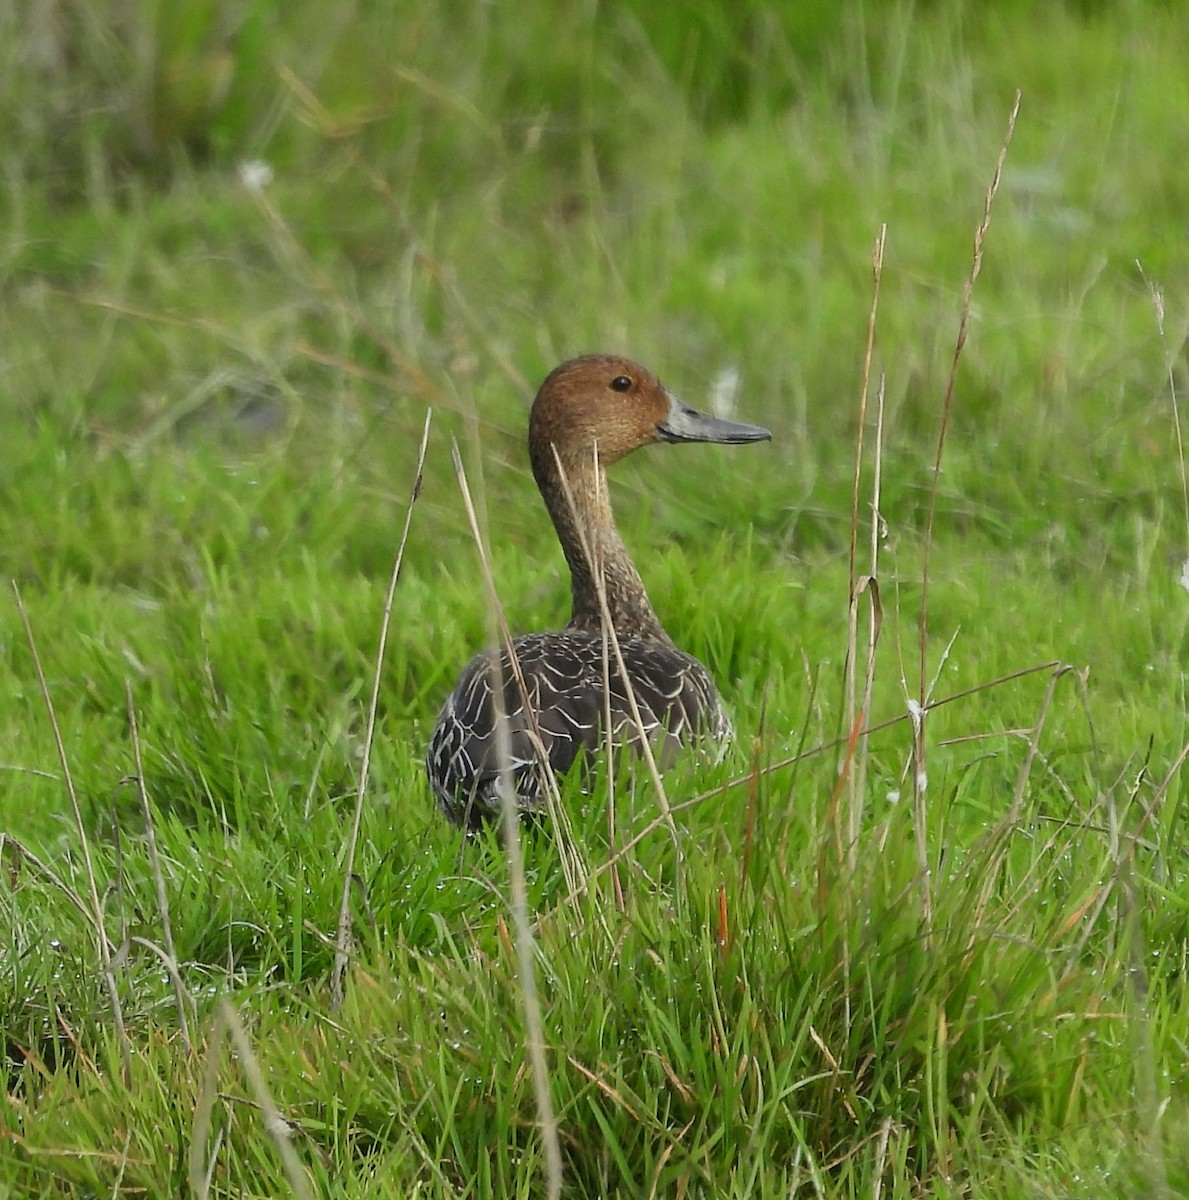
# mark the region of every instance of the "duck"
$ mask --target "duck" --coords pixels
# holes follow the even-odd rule
[[[551,371],[538,389],[529,416],[528,445],[532,473],[564,553],[571,580],[571,616],[564,629],[521,635],[470,660],[441,708],[429,740],[425,763],[430,787],[442,814],[471,833],[500,818],[509,783],[516,808],[527,818],[544,810],[550,773],[565,775],[579,758],[595,754],[606,741],[609,716],[611,745],[638,747],[641,736],[648,737],[658,760],[668,766],[679,749],[701,740],[726,744],[733,728],[708,668],[674,643],[659,619],[614,520],[605,470],[637,449],[655,443],[753,443],[771,439],[768,429],[704,414],[681,402],[648,368],[617,354],[591,354],[568,360]],[[506,749],[497,745],[498,709],[506,719]],[[618,656],[605,633],[604,607],[619,648]]]

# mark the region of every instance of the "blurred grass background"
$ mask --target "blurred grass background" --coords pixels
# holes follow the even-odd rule
[[[1185,741],[1186,593],[1178,583],[1189,534],[1172,399],[1185,393],[1189,294],[1189,15],[1162,3],[684,4],[273,3],[29,2],[0,6],[0,563],[27,603],[97,859],[137,1071],[126,1086],[86,924],[11,840],[0,1014],[9,1060],[0,1180],[17,1195],[173,1194],[185,1188],[214,997],[233,993],[281,1098],[312,1186],[326,1194],[544,1194],[513,967],[499,935],[505,869],[495,847],[462,849],[433,812],[419,763],[430,721],[459,668],[487,637],[485,605],[447,449],[456,436],[485,499],[500,592],[517,631],[562,622],[568,585],[521,448],[528,399],[551,365],[588,349],[631,353],[696,406],[737,370],[740,414],[774,429],[763,452],[651,451],[616,470],[617,511],[667,628],[721,679],[742,735],[732,762],[676,776],[673,797],[712,785],[841,733],[851,484],[875,234],[888,226],[874,370],[886,380],[880,580],[886,613],[873,717],[902,715],[914,678],[924,517],[971,243],[1016,87],[1023,105],[991,223],[940,481],[930,588],[930,664],[945,695],[1054,658],[1089,671],[1082,689],[1068,676],[1042,710],[1043,677],[991,688],[932,714],[927,838],[937,913],[924,936],[908,791],[905,729],[874,736],[857,876],[823,874],[838,753],[690,810],[683,863],[660,833],[626,858],[627,915],[599,890],[573,912],[550,844],[531,847],[550,1048],[570,1195],[1179,1195],[1189,1175],[1183,980],[1189,906],[1178,752]],[[81,891],[79,846],[31,656],[14,604],[0,606],[0,827]],[[345,1013],[329,1017],[324,990],[381,606],[427,404],[437,415],[397,604],[359,870],[362,951]],[[200,1018],[195,1056],[179,1042],[160,961],[128,940],[159,926],[131,768],[124,681],[134,687],[183,975]],[[234,1064],[211,1053],[226,1095],[212,1157],[214,1194],[280,1194],[289,1187]],[[579,817],[579,841],[593,871],[610,855],[601,800]],[[738,941],[728,955],[715,944],[721,887]],[[624,818],[629,833],[654,812],[643,785]],[[1020,788],[1006,861],[996,848]]]

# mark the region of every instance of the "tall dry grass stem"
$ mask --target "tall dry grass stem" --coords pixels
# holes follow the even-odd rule
[[[610,689],[609,685],[610,667],[610,651],[607,636],[602,637],[600,666],[604,683],[603,698],[603,754],[607,783],[607,820],[608,842],[611,853],[615,852],[618,832],[616,793],[616,770]],[[622,913],[627,909],[618,862],[611,870],[611,884],[617,910]]]
[[[939,485],[946,438],[952,412],[958,369],[970,327],[973,291],[981,270],[985,240],[989,229],[993,204],[1000,184],[1003,168],[1013,135],[1021,101],[1021,92],[1017,89],[1009,116],[1007,130],[998,154],[992,179],[985,195],[983,215],[975,232],[971,268],[964,284],[960,321],[944,395],[936,452],[928,500],[922,564],[921,599],[919,621],[919,682],[916,708],[910,710],[913,718],[913,813],[918,851],[922,906],[927,932],[932,922],[931,884],[925,832],[927,817],[925,793],[927,784],[927,757],[925,727],[928,669],[928,602],[930,578],[930,561]]]
[[[34,634],[17,582],[13,579],[12,586],[16,604],[24,629],[53,734],[64,781],[69,797],[82,853],[90,906],[88,917],[95,939],[116,1030],[125,1084],[131,1085],[131,1050],[116,978],[111,944],[106,929],[103,909],[99,896],[89,842],[66,750]]]
[[[544,1155],[547,1200],[560,1200],[563,1183],[561,1149],[549,1075],[542,1010],[536,981],[532,924],[530,920],[520,827],[520,814],[511,767],[511,738],[504,703],[504,685],[499,651],[493,649],[490,660],[497,760],[500,772],[499,787],[502,809],[502,835],[508,858],[511,894],[510,907],[516,932],[515,942],[526,1039]],[[478,552],[494,628],[507,650],[528,721],[535,725],[528,691],[497,594],[486,547],[457,445],[452,450],[454,469]],[[539,761],[545,764],[542,774],[548,779],[547,794],[553,806],[562,860],[568,875],[573,872],[563,848],[570,838],[561,828],[562,807],[538,731],[534,731]],[[576,894],[575,879],[569,878],[571,895]]]
[[[259,1063],[236,1010],[227,998],[223,998],[219,1005],[219,1017],[225,1023],[254,1097],[264,1116],[265,1130],[275,1145],[293,1194],[300,1200],[314,1200],[304,1169],[293,1146],[291,1126],[281,1113],[272,1096]]]
[[[887,1160],[888,1145],[893,1126],[893,1121],[892,1117],[887,1117],[881,1125],[876,1148],[874,1177],[872,1193],[872,1200],[882,1200],[883,1186]]]
[[[860,577],[856,584],[858,595],[865,593],[869,596],[867,642],[865,649],[866,668],[860,710],[864,721],[869,717],[873,702],[877,648],[883,624],[882,594],[879,583],[879,552],[884,523],[881,510],[882,458],[884,439],[885,394],[885,377],[881,374],[877,394],[875,442],[873,458],[870,541],[870,556],[868,574]],[[867,737],[863,737],[859,744],[852,785],[856,799],[851,806],[850,840],[852,874],[857,864],[857,845],[862,823],[862,811],[866,795],[866,779],[869,745]]]
[[[343,982],[351,948],[351,909],[350,902],[356,851],[367,787],[385,654],[395,593],[402,566],[414,509],[423,485],[424,466],[432,420],[433,408],[426,411],[409,501],[385,600],[376,657],[356,800],[344,855],[344,879],[340,902],[335,954],[331,975],[331,1006],[337,1009],[342,1003],[344,991]]]
[[[493,645],[502,645],[506,651],[528,726],[527,732],[536,755],[546,796],[546,802],[568,888],[575,893],[586,874],[561,797],[558,783],[546,753],[535,711],[530,701],[529,691],[495,584],[489,554],[461,456],[456,445],[452,448],[452,460],[472,536],[475,541],[489,604],[490,636]],[[502,667],[498,650],[490,651],[490,667],[498,695],[496,728],[505,723],[506,714],[499,707],[503,702],[503,686]]]
[[[1137,259],[1137,266],[1147,287],[1155,315],[1163,352],[1172,412],[1174,437],[1176,442],[1186,540],[1185,545],[1186,558],[1182,566],[1182,583],[1189,590],[1189,477],[1187,473],[1184,440],[1180,415],[1175,370],[1176,355],[1168,343],[1165,319],[1165,306],[1163,289],[1148,277],[1141,263]]]
[[[886,240],[887,226],[883,223],[875,240],[872,257],[873,289],[868,321],[861,382],[852,487],[849,548],[847,648],[844,685],[845,725],[849,730],[856,725],[856,671],[858,652],[858,608],[860,593],[858,574],[859,511],[872,362],[875,344],[876,326]],[[855,869],[857,840],[861,825],[863,796],[858,771],[850,771],[848,785],[848,808],[846,841],[848,866],[852,873]],[[874,581],[876,577],[874,557],[868,579]],[[872,516],[873,526],[878,517],[873,506]],[[877,443],[877,477],[879,452]],[[869,660],[873,648],[869,643]]]
[[[218,1094],[218,1064],[223,1044],[229,1035],[255,1101],[262,1114],[265,1131],[275,1146],[292,1193],[299,1200],[313,1200],[313,1194],[304,1168],[292,1144],[292,1128],[280,1111],[268,1087],[264,1074],[237,1012],[228,999],[222,998],[218,1004],[207,1041],[207,1057],[195,1115],[188,1155],[188,1174],[191,1194],[198,1200],[205,1200],[209,1195],[223,1133],[219,1131],[208,1162],[204,1149],[210,1133],[214,1102]]]
[[[609,663],[606,659],[606,647],[613,651],[629,703],[629,708],[639,737],[640,749],[656,792],[657,800],[676,852],[680,858],[680,839],[652,746],[646,731],[637,699],[623,656],[618,636],[611,619],[605,584],[605,565],[583,533],[572,491],[557,449],[553,447],[553,453],[566,500],[571,510],[582,544],[583,553],[591,567],[599,604],[605,651],[604,656],[607,671],[604,677],[604,694],[610,696]],[[598,449],[594,447],[596,487],[599,486]]]
[[[223,1129],[217,1132],[208,1155],[206,1149],[210,1137],[214,1105],[218,1092],[218,1063],[222,1045],[226,1035],[226,1025],[217,1011],[206,1041],[206,1058],[195,1109],[187,1160],[189,1190],[195,1200],[207,1200],[223,1139]]]

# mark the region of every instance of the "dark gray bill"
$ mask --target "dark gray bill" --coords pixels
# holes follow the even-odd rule
[[[656,428],[660,440],[670,442],[702,442],[732,444],[739,444],[771,439],[771,433],[763,427],[725,420],[703,414],[691,408],[669,393],[669,413]]]

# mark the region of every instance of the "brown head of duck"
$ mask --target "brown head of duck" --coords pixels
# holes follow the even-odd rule
[[[602,619],[595,572],[601,570],[609,616],[618,635],[668,642],[667,636],[648,599],[644,585],[618,533],[610,506],[605,469],[638,448],[660,442],[747,443],[771,439],[768,429],[702,414],[680,401],[648,369],[628,359],[611,355],[588,355],[571,360],[554,369],[543,382],[534,401],[529,421],[529,448],[533,473],[562,545],[572,577],[572,613],[568,628],[593,632],[601,629]]]

